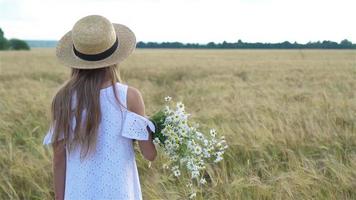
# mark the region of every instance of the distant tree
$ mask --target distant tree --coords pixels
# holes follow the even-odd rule
[[[284,41],[286,42],[281,43],[277,46],[279,46],[279,48],[284,49],[289,49],[293,48],[293,45],[288,41]]]
[[[12,39],[8,40],[4,37],[4,33],[0,27],[0,50],[9,50],[7,49],[14,50],[29,50],[30,48],[28,44],[25,41],[17,39]]]
[[[10,39],[9,41],[10,49],[15,50],[30,50],[30,48],[26,42],[22,40],[16,39]]]
[[[348,41],[350,40],[345,39],[340,42],[340,47],[343,48],[352,48],[353,45],[352,42]]]
[[[326,49],[335,49],[339,48],[339,46],[337,42],[330,41],[326,40],[328,41],[324,41],[320,44],[322,45],[321,48]]]
[[[214,42],[210,42],[207,44],[207,48],[216,48],[216,46]]]
[[[136,46],[138,48],[145,48],[145,43],[141,41],[137,43]]]
[[[225,41],[224,40],[221,46],[220,44],[221,48],[227,48],[228,47],[228,43]]]
[[[4,33],[0,27],[0,50],[5,50],[9,48],[9,45],[7,40],[4,36]]]

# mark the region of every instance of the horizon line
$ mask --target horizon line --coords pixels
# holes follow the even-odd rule
[[[327,41],[340,43],[341,42],[344,40],[346,40],[352,43],[352,44],[356,44],[352,41],[346,38],[344,39],[339,41],[329,40],[314,40],[316,41],[309,40],[309,41],[304,43],[300,43],[296,41],[282,40],[278,42],[264,42],[258,41],[256,42],[244,41],[241,39],[239,39],[235,41],[228,41],[224,40],[219,42],[214,41],[204,42],[206,43],[196,42],[190,42],[172,41],[138,41],[135,43],[141,43],[139,42],[148,43],[175,43],[190,44],[194,44],[205,45],[210,43],[214,43],[217,44],[226,42],[227,43],[236,43],[240,41],[244,43],[255,43],[274,44],[288,42],[292,44],[296,43],[299,44],[304,44],[320,42]],[[60,40],[46,39],[22,39],[20,40],[29,41],[33,41],[52,42],[57,42]],[[10,38],[13,39],[19,39],[17,38]]]

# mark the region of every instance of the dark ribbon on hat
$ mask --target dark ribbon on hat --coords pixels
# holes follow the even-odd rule
[[[116,40],[114,44],[108,49],[101,53],[97,54],[85,54],[80,52],[76,49],[74,45],[73,46],[73,50],[75,55],[80,58],[84,60],[91,61],[97,61],[102,60],[110,56],[115,52],[117,48],[119,43],[118,42],[118,38],[116,38]]]

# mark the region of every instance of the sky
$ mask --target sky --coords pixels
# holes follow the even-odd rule
[[[331,40],[338,42],[346,38],[356,44],[356,0],[350,0],[0,0],[0,27],[5,33],[6,38],[32,39],[39,40],[59,40],[66,32],[70,31],[76,21],[85,16],[95,14],[104,16],[114,23],[124,24],[131,28],[136,35],[138,41],[170,42],[177,41],[185,43],[195,43],[220,42],[224,41],[235,42],[240,39],[246,42],[281,42],[286,41],[302,43],[313,41]]]

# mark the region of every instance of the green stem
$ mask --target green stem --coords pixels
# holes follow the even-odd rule
[[[161,143],[165,143],[164,142],[166,138],[162,133],[161,131],[164,129],[164,124],[166,117],[166,116],[163,109],[161,109],[150,117],[149,120],[153,122],[155,126],[155,133],[153,135],[154,138],[156,138],[158,137],[161,142]]]

